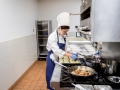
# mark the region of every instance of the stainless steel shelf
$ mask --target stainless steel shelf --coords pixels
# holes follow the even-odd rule
[[[49,39],[47,38],[37,38],[40,39]]]
[[[43,52],[39,54],[41,55],[47,55],[48,53],[48,51],[43,51]]]
[[[38,37],[48,37],[48,35],[38,35]]]
[[[40,31],[49,31],[47,29],[45,30],[37,30]]]
[[[44,57],[37,57],[40,58],[46,58],[48,56]]]
[[[47,56],[48,52],[46,48],[46,44],[47,44],[48,37],[50,34],[51,32],[52,34],[52,21],[50,20],[43,20],[41,21],[37,21],[36,24],[37,29],[36,27],[37,30],[36,33],[37,37],[36,35],[37,41],[37,51],[38,59],[42,60],[43,59],[44,60]]]
[[[39,46],[46,46],[46,43],[42,43],[44,44],[40,44]]]

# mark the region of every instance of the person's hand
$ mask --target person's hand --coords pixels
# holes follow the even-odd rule
[[[74,54],[72,54],[71,57],[72,59],[77,60],[78,56]]]
[[[72,52],[72,54],[76,55],[78,58],[78,53],[76,52]]]
[[[68,51],[67,52],[67,53],[71,53],[71,50],[70,50]]]

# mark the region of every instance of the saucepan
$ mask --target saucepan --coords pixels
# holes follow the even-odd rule
[[[105,65],[106,67],[106,73],[111,74],[116,74],[117,72],[118,65],[119,63],[117,61],[113,60],[103,60],[100,62],[107,64]]]
[[[78,77],[88,77],[93,75],[97,73],[96,72],[93,68],[86,66],[77,65],[69,67],[67,67],[63,65],[62,64],[57,62],[56,60],[55,63],[67,69],[67,72],[73,76]]]

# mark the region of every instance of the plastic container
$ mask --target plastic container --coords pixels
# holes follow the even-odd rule
[[[94,85],[93,88],[94,86],[94,90],[112,90],[111,86],[107,85]]]

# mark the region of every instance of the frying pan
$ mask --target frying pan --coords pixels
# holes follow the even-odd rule
[[[87,66],[83,66],[79,65],[68,67],[65,66],[60,63],[59,64],[56,60],[55,63],[67,69],[69,74],[73,75],[71,76],[82,77],[86,77],[91,76],[97,73],[96,72],[93,68]],[[82,70],[86,70],[90,72],[92,74],[85,76],[81,76],[77,74],[72,74],[73,71],[78,70],[76,69]]]

